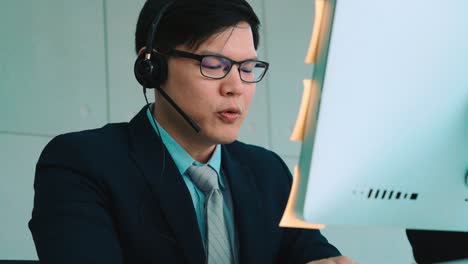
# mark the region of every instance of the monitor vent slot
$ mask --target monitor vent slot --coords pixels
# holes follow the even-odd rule
[[[405,192],[398,190],[391,189],[377,188],[367,188],[367,190],[353,191],[353,194],[363,196],[367,199],[370,200],[398,200],[402,201],[407,200],[417,200],[418,198],[418,193],[406,192]]]

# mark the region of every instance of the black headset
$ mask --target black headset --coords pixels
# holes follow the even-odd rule
[[[135,62],[134,67],[134,73],[137,80],[143,87],[144,91],[145,89],[160,88],[160,85],[164,83],[167,79],[168,71],[168,67],[166,58],[162,54],[153,51],[154,39],[161,19],[170,5],[172,4],[172,1],[167,2],[169,3],[164,4],[157,15],[152,22],[151,27],[148,33],[146,48],[144,54],[139,55]]]
[[[161,19],[169,7],[172,3],[172,0],[163,5],[160,11],[154,19],[152,23],[151,28],[148,33],[146,48],[145,53],[138,56],[134,65],[134,73],[137,80],[143,87],[143,94],[148,105],[149,103],[146,94],[146,89],[156,88],[160,93],[175,109],[189,124],[198,134],[202,130],[195,121],[191,118],[173,101],[161,87],[161,85],[167,80],[168,74],[168,66],[167,59],[163,54],[153,51],[154,39]]]

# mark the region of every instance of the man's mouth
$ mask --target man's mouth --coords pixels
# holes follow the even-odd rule
[[[227,108],[217,113],[218,118],[219,118],[225,123],[231,124],[235,122],[240,118],[242,114],[239,108]]]

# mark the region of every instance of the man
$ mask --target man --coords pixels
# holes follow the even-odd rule
[[[242,0],[178,0],[170,2],[148,1],[141,11],[136,32],[136,49],[139,55],[135,68],[136,78],[147,88],[156,88],[156,103],[144,107],[129,123],[109,124],[102,128],[57,136],[46,146],[37,164],[33,215],[29,224],[41,263],[286,263],[313,263],[352,264],[316,230],[287,229],[279,228],[278,224],[287,201],[292,178],[284,162],[275,154],[265,149],[236,141],[240,127],[248,111],[256,86],[266,72],[268,64],[257,59],[258,33],[259,20],[248,3]]]

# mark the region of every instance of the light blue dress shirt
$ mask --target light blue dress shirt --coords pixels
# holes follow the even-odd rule
[[[205,244],[206,236],[206,229],[204,213],[205,194],[197,188],[191,180],[190,176],[186,173],[187,169],[193,164],[199,166],[203,164],[193,159],[163,128],[152,115],[153,104],[147,110],[148,118],[154,130],[159,136],[166,147],[181,175],[191,195],[198,223],[199,228],[203,243]],[[226,187],[221,174],[221,147],[218,143],[210,159],[207,164],[215,170],[218,176],[220,189],[224,196]],[[224,199],[224,215],[226,222],[235,261],[237,264],[237,248],[235,236],[233,216],[232,212]]]

